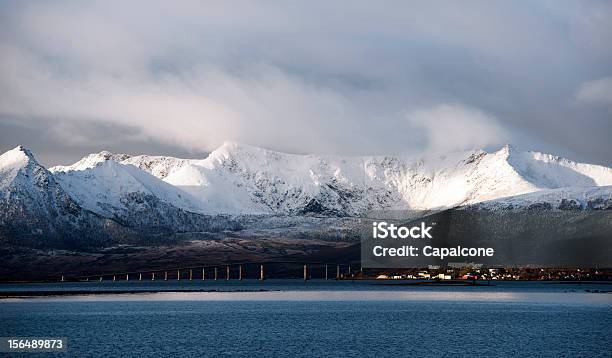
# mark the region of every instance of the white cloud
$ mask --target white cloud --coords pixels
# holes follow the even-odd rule
[[[186,73],[120,77],[98,70],[84,78],[74,78],[56,75],[50,71],[49,66],[13,48],[5,47],[0,62],[0,86],[6,90],[0,101],[0,112],[21,118],[47,118],[55,128],[54,132],[67,131],[62,137],[71,139],[67,143],[82,143],[95,138],[78,138],[82,134],[70,132],[71,126],[61,124],[62,120],[99,121],[137,128],[142,135],[163,142],[196,150],[210,150],[229,139],[261,145],[268,143],[295,150],[315,150],[319,146],[328,146],[326,150],[333,150],[324,134],[326,127],[351,126],[351,121],[359,116],[341,94],[322,87],[313,86],[274,67],[263,65],[250,65],[247,76],[240,76],[211,64],[202,64]],[[101,141],[108,141],[107,137],[97,139]]]
[[[506,131],[501,127],[496,119],[480,110],[457,104],[441,104],[430,108],[418,110],[408,113],[407,117],[411,125],[424,131],[428,150],[435,152],[445,152],[478,149],[503,144],[508,140]]]
[[[50,2],[0,2],[0,127],[12,120],[45,127],[59,139],[53,143],[71,154],[70,146],[107,145],[114,150],[108,131],[130,131],[116,135],[118,145],[125,138],[195,151],[210,150],[227,139],[293,152],[352,154],[380,154],[422,150],[424,143],[437,150],[476,147],[504,141],[515,142],[527,139],[514,133],[529,133],[530,144],[544,140],[599,160],[608,160],[612,144],[606,140],[611,124],[586,106],[572,106],[567,97],[579,80],[610,72],[609,17],[611,7],[604,2],[586,5],[567,3],[551,5],[547,2],[524,4],[480,2],[461,3],[447,2],[442,6],[408,2],[344,2],[314,6],[307,2],[275,3],[262,2],[214,3],[187,0],[178,5],[155,0],[122,2],[109,0],[82,2],[60,1]],[[455,105],[434,107],[439,103],[467,103],[486,112]],[[95,136],[100,123],[108,124],[103,135]],[[404,115],[407,111],[417,116],[412,125]],[[610,98],[584,93],[584,98]],[[589,125],[575,124],[589,116]],[[416,125],[423,136],[414,139]],[[507,136],[502,128],[517,129]],[[457,124],[474,132],[462,133]]]

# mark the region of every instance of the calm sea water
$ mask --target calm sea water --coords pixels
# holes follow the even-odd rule
[[[68,356],[114,357],[125,356],[275,356],[304,357],[423,356],[428,357],[453,356],[565,356],[612,357],[612,294],[600,292],[612,289],[611,285],[573,285],[526,282],[501,283],[488,287],[424,287],[379,285],[366,282],[271,282],[231,282],[191,282],[74,284],[0,285],[0,291],[70,289],[110,290],[119,287],[136,291],[152,287],[164,289],[212,289],[225,292],[178,292],[61,296],[0,300],[0,336],[60,336],[68,338]]]

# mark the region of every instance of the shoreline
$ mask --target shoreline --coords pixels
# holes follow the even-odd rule
[[[533,289],[546,291],[550,288],[550,292],[563,293],[587,293],[610,294],[612,290],[608,287],[612,282],[607,281],[571,282],[511,281],[506,284],[495,284],[464,282],[451,282],[447,283],[434,281],[422,282],[373,282],[355,281],[356,287],[345,281],[344,285],[333,281],[314,281],[312,285],[297,280],[292,282],[279,280],[270,282],[267,286],[255,286],[261,283],[257,281],[247,282],[238,285],[236,280],[228,285],[226,281],[222,281],[213,286],[196,281],[183,286],[176,286],[174,282],[167,282],[161,286],[141,284],[137,282],[127,285],[123,282],[116,285],[111,282],[101,285],[94,282],[90,285],[73,285],[76,283],[52,284],[22,283],[4,291],[0,289],[0,300],[20,298],[89,296],[114,295],[153,294],[243,293],[250,294],[280,292],[319,292],[338,293],[351,291],[358,292],[385,292],[406,293],[427,292],[438,289],[442,292],[453,293],[478,292],[482,293],[493,292],[502,292],[527,289]],[[525,286],[513,285],[515,283],[529,284]]]

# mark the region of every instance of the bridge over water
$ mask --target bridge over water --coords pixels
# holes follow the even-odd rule
[[[225,264],[203,265],[180,267],[165,267],[165,268],[118,272],[105,272],[89,275],[72,275],[66,274],[61,276],[61,281],[97,281],[102,282],[108,280],[116,281],[173,280],[215,280],[230,280],[234,279],[243,280],[248,272],[253,278],[253,270],[256,270],[256,277],[262,281],[268,278],[273,278],[268,275],[267,268],[274,265],[283,265],[302,266],[304,281],[311,279],[314,271],[320,274],[321,279],[337,279],[353,278],[357,272],[352,270],[352,264],[332,262],[310,262],[290,260],[270,260],[258,262],[234,262]],[[360,266],[358,273],[363,272]]]

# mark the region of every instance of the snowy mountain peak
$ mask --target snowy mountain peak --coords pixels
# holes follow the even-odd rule
[[[114,154],[108,151],[102,151],[98,153],[93,153],[86,156],[81,159],[75,163],[71,165],[65,166],[55,166],[48,169],[52,172],[64,172],[73,170],[74,171],[83,170],[95,167],[99,163],[110,160],[120,162],[129,158],[130,158],[130,155],[124,154]]]
[[[31,171],[32,167],[37,167],[39,165],[31,151],[23,146],[17,146],[17,147],[0,155],[0,190],[5,186],[11,183],[21,171]]]
[[[34,157],[32,152],[31,151],[31,150],[26,147],[22,145],[18,145],[17,147],[12,150],[14,150],[22,152],[25,155],[30,158],[32,158]]]
[[[121,164],[132,165],[157,177],[163,179],[172,172],[190,163],[200,161],[197,159],[183,159],[166,156],[134,155],[124,154],[114,154],[108,151],[100,151],[102,152],[90,154],[71,165],[65,166],[56,166],[49,168],[50,171],[55,173],[73,171],[80,171],[96,167],[99,163],[107,161],[113,161]]]
[[[21,145],[20,145],[0,155],[0,164],[3,163],[13,162],[18,163],[16,162],[27,163],[30,159],[35,161],[33,153],[27,148]]]
[[[121,164],[112,160],[96,163],[95,167],[75,171],[59,172],[55,174],[58,181],[61,185],[82,207],[107,217],[123,215],[128,215],[128,207],[136,201],[142,204],[147,197],[158,199],[175,207],[195,212],[199,210],[199,207],[188,194],[177,188],[132,165]]]
[[[542,191],[563,188],[587,188],[612,185],[612,169],[596,165],[578,163],[548,154],[520,151],[509,144],[494,152],[480,150],[452,153],[440,156],[427,155],[419,157],[399,156],[346,156],[289,154],[229,141],[211,153],[206,159],[198,160],[158,156],[115,154],[105,151],[87,156],[71,166],[53,168],[55,178],[75,200],[85,208],[108,217],[128,217],[132,208],[146,197],[150,207],[157,205],[153,198],[173,207],[193,213],[218,214],[267,214],[298,215],[311,213],[325,215],[359,215],[371,210],[408,209],[428,209],[460,206]],[[5,154],[6,158],[27,157],[18,153]],[[4,159],[4,163],[10,163],[16,159]],[[574,190],[566,193],[581,192]]]
[[[556,188],[612,185],[612,169],[601,166],[577,163],[563,158],[536,152],[523,152],[509,144],[491,153],[480,150],[447,154],[442,156],[402,157],[385,156],[377,157],[349,157],[288,154],[227,141],[202,161],[186,166],[167,177],[166,181],[187,191],[204,202],[207,209],[216,212],[236,212],[249,211],[279,213],[300,213],[313,207],[322,212],[344,213],[350,215],[378,209],[426,209],[464,205]]]

